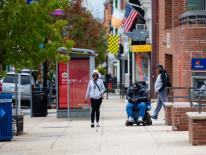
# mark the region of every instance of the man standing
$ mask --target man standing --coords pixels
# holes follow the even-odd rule
[[[171,87],[170,80],[169,82],[169,77],[167,73],[164,69],[162,65],[157,65],[158,76],[155,83],[155,91],[157,94],[157,105],[153,115],[152,118],[157,120],[158,119],[158,115],[163,105],[164,107],[165,109],[165,104],[164,104],[167,100],[166,88],[169,87]]]

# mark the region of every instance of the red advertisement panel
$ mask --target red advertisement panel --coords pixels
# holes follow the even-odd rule
[[[59,96],[59,109],[63,109],[67,108],[67,64],[61,63],[59,63],[58,66],[58,71],[59,69],[58,76],[58,88],[59,92],[58,90],[59,94],[58,94]]]
[[[90,79],[90,68],[89,59],[73,59],[75,60],[70,60],[69,65],[69,70],[70,88],[70,108],[89,108],[88,104],[86,104],[84,103],[86,92],[87,87],[89,79]]]
[[[143,65],[141,64],[143,63],[142,56],[140,55],[136,55],[135,59],[137,70],[137,71],[139,78],[138,80],[143,81],[144,79]]]

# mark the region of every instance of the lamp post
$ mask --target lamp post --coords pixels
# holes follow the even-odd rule
[[[67,104],[68,102],[67,107],[67,114],[69,121],[70,119],[70,87],[69,72],[69,64],[67,61],[67,67],[66,68],[67,72],[66,70],[67,76]],[[69,55],[68,51],[66,47],[61,47],[57,49],[58,53],[65,55]]]
[[[106,58],[106,73],[107,77],[106,75],[106,80],[107,94],[107,98],[106,96],[107,100],[109,96],[108,84],[109,86],[109,75],[108,77],[109,63],[108,53],[107,51]]]
[[[47,88],[47,75],[48,71],[47,66],[47,59],[43,64],[43,87],[46,88]],[[60,18],[64,15],[64,11],[60,9],[57,9],[50,13],[51,16],[56,18]],[[58,53],[65,54],[67,53],[67,49],[65,47],[61,47],[57,49]],[[45,43],[48,43],[48,41],[46,38]],[[46,92],[46,96],[48,96],[47,90]],[[48,102],[47,99],[46,102]]]

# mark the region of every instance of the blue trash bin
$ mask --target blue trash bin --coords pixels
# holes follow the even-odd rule
[[[13,95],[9,94],[0,93],[0,141],[11,140],[12,140],[13,137],[12,132],[12,96]]]

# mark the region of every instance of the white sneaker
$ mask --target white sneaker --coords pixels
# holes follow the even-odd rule
[[[131,117],[129,117],[128,121],[130,122],[134,122],[134,119]]]
[[[138,122],[143,122],[143,117],[140,116],[138,119]]]
[[[100,125],[97,121],[96,126],[96,127],[100,127]]]

